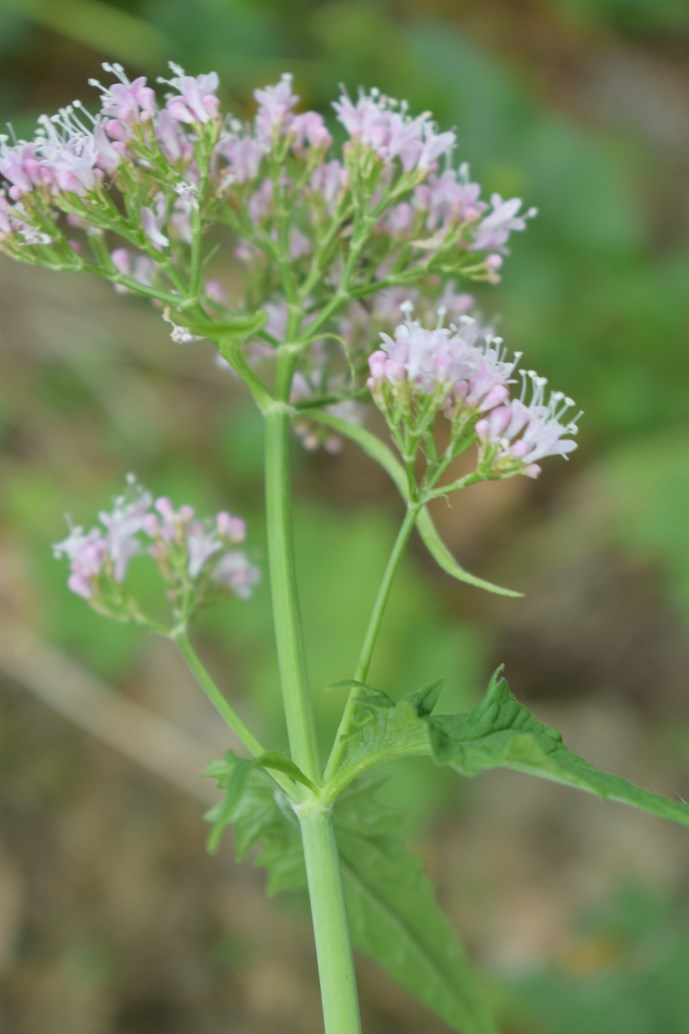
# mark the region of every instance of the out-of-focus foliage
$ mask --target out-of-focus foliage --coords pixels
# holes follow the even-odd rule
[[[511,993],[507,995],[506,1015],[523,1017],[513,1029],[531,1034],[575,1034],[585,1028],[610,1034],[648,1034],[656,1030],[680,1032],[689,1027],[689,1004],[683,977],[689,965],[689,940],[686,905],[680,908],[661,894],[636,885],[628,885],[620,888],[608,906],[587,918],[566,953],[539,972],[529,973],[509,982]]]

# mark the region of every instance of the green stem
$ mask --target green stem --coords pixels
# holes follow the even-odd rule
[[[220,353],[230,364],[249,389],[259,409],[264,413],[274,402],[273,398],[251,368],[245,356],[243,349],[243,340],[235,338],[222,339],[217,342]]]
[[[292,506],[289,477],[290,416],[285,400],[289,393],[294,359],[287,352],[279,356],[277,376],[278,401],[265,412],[266,428],[266,496],[268,551],[275,632],[281,683],[290,747],[293,759],[312,782],[318,784],[321,773],[317,751],[314,715],[310,700],[296,584],[292,526]]]
[[[325,1034],[360,1034],[361,1030],[356,981],[351,950],[337,844],[330,815],[327,810],[315,809],[301,817],[301,827],[310,898],[322,999]]]
[[[192,673],[203,690],[208,699],[219,714],[252,756],[256,758],[264,754],[266,750],[254,736],[227,700],[205,667],[188,638],[185,632],[174,632],[170,637],[177,646]]]
[[[405,548],[418,517],[420,505],[410,503],[391,552],[369,621],[354,678],[356,682],[363,683],[367,676],[394,579]],[[349,731],[359,690],[355,687],[349,695],[337,733],[331,754],[327,764],[324,778],[326,783],[332,778],[341,763],[345,748],[346,736]]]
[[[290,419],[287,405],[296,356],[286,348],[278,357],[276,384],[277,402],[266,411],[266,497],[269,561],[275,630],[282,691],[292,758],[314,783],[320,782],[320,766],[317,751],[314,716],[308,689],[305,658],[296,589],[292,531],[292,509],[289,479]],[[314,796],[298,806],[312,915],[326,1034],[360,1034],[359,1008],[337,846],[331,816]],[[291,343],[298,328],[299,317],[296,311],[289,321],[286,343]]]

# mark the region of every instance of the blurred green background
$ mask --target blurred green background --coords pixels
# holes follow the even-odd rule
[[[467,568],[528,593],[522,601],[498,600],[446,581],[417,543],[401,572],[371,679],[395,695],[444,675],[447,709],[469,705],[501,660],[516,693],[589,759],[660,791],[689,788],[689,193],[689,8],[684,0],[484,0],[322,0],[0,0],[0,114],[28,134],[37,116],[81,95],[103,59],[155,78],[172,58],[194,73],[217,69],[227,105],[249,114],[253,89],[290,70],[307,105],[327,109],[340,83],[379,87],[457,129],[461,152],[486,189],[522,196],[540,215],[515,241],[501,286],[480,292],[480,304],[515,349],[584,408],[580,449],[568,465],[549,462],[540,481],[481,486],[436,515],[447,542]],[[261,429],[251,406],[213,365],[210,348],[173,346],[157,313],[96,283],[20,267],[0,261],[0,477],[0,1028],[16,1034],[264,1034],[319,1031],[313,950],[297,909],[275,909],[262,901],[262,874],[204,854],[202,762],[229,746],[167,644],[106,623],[65,592],[65,569],[53,561],[48,546],[63,535],[65,511],[87,523],[133,469],[153,488],[206,509],[227,505],[249,518],[253,554],[263,556]],[[611,1034],[684,1034],[689,1028],[689,850],[686,832],[549,785],[499,773],[467,785],[411,762],[401,767],[389,797],[406,808],[411,835],[438,882],[440,896],[480,965],[506,1034],[566,1034],[586,1028]],[[349,447],[337,458],[298,451],[298,556],[313,680],[323,729],[331,733],[341,701],[319,688],[351,674],[366,615],[399,518],[399,503],[383,476]],[[275,703],[275,666],[265,581],[253,602],[218,610],[196,635],[204,655],[241,710],[278,746],[285,737]],[[369,1034],[444,1029],[362,960],[362,1000]]]

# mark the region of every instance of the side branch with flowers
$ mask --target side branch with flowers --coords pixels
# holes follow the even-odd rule
[[[0,137],[0,249],[21,262],[103,276],[119,293],[145,296],[158,308],[174,342],[185,346],[205,337],[218,347],[218,363],[245,384],[265,422],[268,554],[275,632],[289,753],[265,748],[212,679],[190,642],[188,627],[199,610],[230,596],[247,599],[260,573],[244,547],[245,523],[227,512],[199,520],[191,507],[152,497],[134,478],[90,532],[76,525],[54,551],[70,560],[69,588],[105,617],[140,624],[173,640],[212,705],[245,747],[247,757],[229,753],[207,769],[224,793],[211,818],[210,848],[216,850],[225,827],[233,823],[239,856],[256,846],[273,890],[308,886],[327,1034],[356,1034],[361,1028],[350,940],[354,940],[458,1032],[488,1034],[497,1028],[479,993],[459,941],[435,901],[431,885],[396,833],[395,823],[377,799],[368,773],[382,763],[404,756],[427,756],[470,777],[490,767],[506,767],[561,782],[689,825],[689,808],[602,772],[566,750],[560,737],[519,705],[498,671],[476,709],[460,715],[436,715],[440,682],[400,699],[367,684],[369,669],[400,560],[415,528],[445,571],[468,584],[516,596],[463,570],[441,542],[426,506],[432,501],[482,481],[540,475],[542,460],[574,451],[578,420],[572,401],[510,353],[476,311],[462,281],[498,282],[511,233],[523,230],[535,211],[495,194],[485,200],[466,163],[453,165],[456,136],[375,90],[335,101],[336,131],[315,111],[298,112],[290,75],[256,93],[257,111],[249,122],[222,113],[215,73],[192,77],[173,64],[161,98],[143,77],[129,80],[120,65],[103,66],[115,82],[90,81],[101,95],[95,115],[78,101],[41,120],[33,141]],[[291,524],[290,450],[293,431],[306,448],[336,451],[347,436],[393,478],[406,510],[377,594],[357,664],[343,683],[349,694],[328,760],[320,759],[300,617]],[[130,563],[142,556],[156,566],[165,590],[160,612],[148,613],[130,585]],[[244,272],[242,294],[228,297],[216,253],[224,247]],[[365,427],[372,405],[385,417],[390,444]],[[453,462],[465,453],[474,457],[468,474],[452,477]]]

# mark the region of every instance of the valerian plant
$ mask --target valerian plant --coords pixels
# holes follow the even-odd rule
[[[428,504],[479,482],[540,474],[542,461],[573,452],[579,417],[573,402],[520,362],[474,311],[463,281],[498,283],[508,241],[535,213],[518,199],[484,198],[466,163],[454,165],[455,134],[374,90],[335,100],[336,132],[315,111],[299,111],[290,75],[256,93],[257,111],[249,122],[221,112],[216,74],[189,76],[175,64],[158,94],[142,77],[129,81],[120,65],[103,66],[113,82],[90,81],[101,97],[95,114],[79,101],[42,118],[33,140],[0,139],[0,247],[19,262],[104,276],[118,292],[151,298],[176,343],[212,340],[219,358],[249,390],[265,423],[265,493],[274,624],[289,751],[264,746],[210,677],[187,636],[197,612],[227,597],[248,598],[259,575],[241,518],[226,512],[201,520],[189,506],[154,497],[133,478],[92,530],[73,525],[54,553],[70,560],[69,588],[100,614],[164,633],[175,643],[210,701],[246,749],[245,757],[229,752],[206,770],[223,792],[210,815],[212,851],[232,824],[239,858],[250,852],[269,873],[269,890],[308,887],[327,1034],[354,1034],[361,1029],[350,940],[373,956],[456,1032],[484,1034],[497,1030],[457,937],[436,902],[431,884],[398,835],[396,820],[376,798],[379,765],[402,756],[425,757],[469,777],[498,766],[556,781],[689,825],[689,808],[601,771],[569,751],[556,731],[544,725],[514,698],[500,669],[474,709],[458,715],[437,714],[440,682],[403,697],[368,684],[368,673],[398,565],[414,528],[448,575],[489,591],[518,596],[468,573],[455,560],[435,530]],[[381,580],[357,663],[339,684],[348,695],[329,758],[319,757],[295,581],[289,466],[292,429],[307,447],[333,451],[348,437],[385,470],[401,493],[404,516]],[[163,591],[157,612],[147,612],[129,575],[136,557],[155,566]],[[217,251],[224,250],[243,272],[242,290],[232,298],[210,272]],[[388,441],[366,426],[373,406],[385,417]],[[456,478],[454,461],[465,453],[464,474]]]

